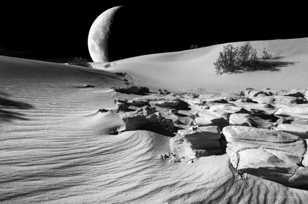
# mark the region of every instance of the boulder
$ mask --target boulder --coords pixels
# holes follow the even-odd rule
[[[128,86],[130,87],[120,88],[115,88],[115,91],[121,93],[129,94],[142,95],[146,95],[150,93],[150,92],[149,88],[145,87],[133,86]]]
[[[307,103],[306,99],[303,97],[298,97],[283,95],[285,96],[277,95],[279,96],[275,96],[274,99],[276,105],[285,105],[302,104]]]
[[[251,126],[253,126],[253,122],[250,117],[250,114],[244,113],[233,113],[235,114],[231,114],[229,118],[229,124],[232,125]]]
[[[149,105],[149,101],[147,99],[139,98],[135,98],[135,99],[128,101],[128,104],[131,106],[141,107]]]
[[[225,104],[230,103],[224,98],[218,98],[214,99],[209,99],[208,98],[207,103],[212,104]]]
[[[252,88],[247,88],[244,92],[244,96],[245,96],[252,99],[255,97],[260,96],[271,96],[274,94],[269,90],[256,90]]]
[[[236,102],[245,103],[258,103],[258,102],[247,97],[241,97],[240,99],[236,100]]]
[[[170,146],[171,150],[178,158],[183,159],[193,159],[197,157],[210,155],[214,154],[218,154],[223,152],[220,142],[221,137],[217,126],[209,126],[207,127],[193,127],[183,130],[179,130],[176,136],[170,139]]]
[[[305,96],[305,94],[301,92],[297,91],[290,91],[290,92],[284,95],[285,96],[289,96],[299,98],[304,98]]]
[[[176,98],[168,100],[162,100],[153,102],[152,104],[159,107],[174,109],[179,110],[189,110],[189,104],[186,102],[180,99]]]
[[[121,111],[127,112],[128,111],[133,111],[129,108],[129,104],[127,100],[123,100],[117,99],[116,101],[115,99],[116,109],[118,112]]]
[[[195,120],[196,125],[201,126],[216,126],[223,127],[227,125],[228,125],[228,121],[225,115],[219,114],[221,113],[216,113],[208,110],[204,110],[200,112],[199,112],[196,117]]]
[[[237,106],[233,104],[218,104],[210,106],[209,111],[215,112],[223,114],[228,114],[242,112],[244,111],[242,107]]]
[[[276,130],[279,130],[292,133],[299,136],[303,138],[308,138],[308,125],[306,124],[302,124],[294,122],[292,122],[289,124],[283,123],[278,125],[276,128]]]
[[[263,96],[259,95],[258,97],[254,97],[253,100],[260,104],[273,104],[275,100],[276,99],[272,96]]]
[[[230,159],[232,166],[239,171],[249,173],[272,180],[285,184],[294,185],[289,180],[297,170],[306,150],[305,142],[297,136],[286,132],[249,127],[241,126],[228,126],[223,129],[223,133],[227,142],[227,149],[226,151]]]
[[[306,104],[299,104],[295,106],[283,106],[278,109],[275,113],[277,115],[289,115],[295,117],[304,118],[308,119],[308,105]]]
[[[169,136],[173,136],[176,129],[174,125],[172,120],[164,117],[152,107],[147,106],[132,112],[129,112],[121,113],[120,116],[123,122],[123,126],[121,127],[119,131],[140,130],[147,130],[155,132],[161,134]]]

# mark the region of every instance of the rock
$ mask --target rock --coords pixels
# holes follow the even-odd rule
[[[195,121],[197,125],[202,126],[211,126],[215,125],[220,127],[224,127],[224,126],[228,125],[228,122],[225,116],[218,113],[215,113],[211,111],[207,110],[202,110],[204,111],[199,112],[197,116],[196,117]]]
[[[211,99],[207,100],[208,103],[213,104],[219,103],[220,104],[225,104],[230,103],[224,98],[220,98],[216,99]]]
[[[273,114],[269,114],[263,110],[251,109],[251,112],[249,117],[252,122],[251,125],[255,127],[264,128],[270,128],[274,126],[279,118]]]
[[[247,113],[248,113],[254,110],[261,110],[267,114],[272,114],[277,111],[277,108],[269,104],[250,103],[242,103],[238,101],[237,100],[234,104],[244,109],[245,109],[246,112]],[[245,113],[245,112],[241,112],[244,113]]]
[[[226,151],[230,159],[232,166],[239,171],[249,173],[285,184],[291,184],[289,180],[295,172],[301,162],[301,161],[306,150],[305,143],[302,139],[295,135],[280,131],[271,130],[256,128],[241,126],[229,126],[222,129],[227,142],[227,149]]]
[[[295,106],[283,106],[278,109],[275,113],[275,115],[289,115],[295,117],[305,118],[308,119],[308,105],[306,104],[299,104]]]
[[[154,112],[156,110],[151,107],[146,106],[133,112],[128,112],[120,114],[121,118],[123,121],[123,127],[121,127],[119,131],[140,130],[147,130],[155,132],[161,134],[169,136],[173,136],[176,129],[174,125],[172,120],[164,117],[158,112]]]
[[[135,99],[127,101],[129,100],[125,100],[117,99],[115,101],[117,111],[119,112],[120,111],[126,112],[130,111],[134,111],[141,107],[148,106],[149,106],[149,101],[147,99],[137,98]]]
[[[291,121],[291,124],[280,124],[275,128],[278,130],[289,132],[299,136],[303,138],[308,138],[308,126],[307,124],[303,124],[293,123]]]
[[[189,104],[186,102],[180,99],[176,98],[175,99],[167,100],[155,101],[153,104],[153,105],[165,108],[167,108],[179,110],[189,110]]]
[[[269,90],[256,90],[251,88],[247,88],[244,92],[244,96],[248,97],[249,98],[253,98],[259,96],[271,96],[274,94]]]
[[[289,96],[299,98],[303,98],[306,96],[304,94],[298,91],[294,92],[295,91],[292,92],[291,90],[291,92],[284,95],[285,96]]]
[[[220,142],[220,134],[217,126],[209,126],[207,127],[201,127],[191,128],[183,130],[179,130],[176,136],[170,139],[170,147],[172,152],[176,154],[179,158],[187,160],[193,159],[197,157],[210,155],[214,154],[218,154],[223,152]]]
[[[235,101],[238,101],[236,102],[247,103],[258,103],[258,102],[246,97],[243,97],[241,98]]]
[[[302,187],[306,189],[307,189],[308,181],[308,168],[300,167],[296,170],[296,171],[288,180],[288,182],[292,185],[290,186],[298,187]]]
[[[298,104],[302,104],[307,103],[306,99],[302,97],[303,98],[291,96],[276,96],[274,97],[275,101],[275,104],[278,105],[287,105]]]
[[[229,118],[229,124],[232,125],[236,125],[249,126],[253,126],[253,121],[251,119],[249,114],[245,113],[233,113],[235,114],[231,114]]]
[[[116,101],[115,99],[116,109],[118,112],[121,111],[127,112],[128,111],[133,111],[129,108],[129,104],[127,100],[123,100],[117,99]]]
[[[149,101],[146,99],[141,98],[138,98],[128,101],[128,104],[131,106],[141,107],[149,105]]]
[[[226,115],[234,113],[245,112],[245,110],[241,107],[237,106],[233,104],[218,104],[210,106],[209,111],[210,111],[223,114],[224,115]]]
[[[115,91],[118,92],[128,94],[144,95],[146,95],[150,93],[150,92],[149,88],[145,87],[131,86],[130,87],[120,88],[116,88]]]
[[[78,88],[95,88],[95,85],[89,84],[84,84],[82,85],[76,87]]]
[[[166,89],[160,89],[158,90],[159,94],[163,95],[167,95],[171,93],[171,92]]]
[[[259,97],[254,97],[253,100],[260,104],[273,104],[275,100],[276,99],[272,96],[257,96]]]

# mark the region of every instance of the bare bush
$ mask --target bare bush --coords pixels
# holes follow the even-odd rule
[[[237,73],[247,71],[265,70],[276,71],[278,66],[286,66],[293,63],[280,61],[276,61],[272,54],[268,51],[264,49],[262,53],[263,54],[261,58],[258,57],[258,54],[256,49],[252,47],[250,43],[246,43],[236,47],[231,44],[227,45],[223,47],[223,51],[220,52],[218,58],[214,63],[216,70],[217,74],[230,73]]]

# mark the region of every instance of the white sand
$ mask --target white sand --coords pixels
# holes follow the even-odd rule
[[[262,88],[273,88],[277,89],[292,88],[304,88],[308,87],[308,71],[307,67],[308,61],[308,38],[300,38],[302,39],[259,41],[251,42],[252,46],[256,48],[261,54],[264,47],[276,56],[283,56],[282,61],[294,62],[295,64],[280,68],[280,71],[273,72],[269,71],[261,71],[238,74],[231,74],[217,75],[213,64],[218,57],[220,52],[226,44],[222,44],[208,47],[171,53],[153,54],[126,59],[113,62],[113,66],[109,67],[108,70],[126,72],[130,73],[137,81],[140,84],[162,88],[166,88],[178,90],[192,89],[196,89],[201,87],[209,91],[230,91],[242,89],[249,87],[261,89]],[[97,69],[103,69],[102,65],[96,64],[93,66]],[[231,44],[238,45],[244,44],[241,42]]]
[[[196,202],[215,203],[305,203],[308,198],[307,191],[289,188],[277,183],[249,175],[245,180],[233,175],[226,155],[204,157],[191,164],[185,163],[172,164],[161,160],[158,155],[169,151],[168,137],[145,131],[126,132],[118,135],[106,135],[106,129],[120,124],[115,116],[97,112],[101,108],[112,108],[115,95],[109,87],[124,84],[112,74],[101,71],[89,70],[71,66],[5,57],[0,57],[0,85],[1,97],[30,104],[34,107],[27,109],[0,107],[0,110],[8,110],[21,114],[25,120],[15,119],[4,122],[0,120],[0,202],[17,203],[49,202],[54,203],[190,203]],[[300,47],[307,39],[300,39],[298,49],[292,48],[293,43],[285,43],[290,53],[289,59],[302,60],[298,63],[275,73],[263,72],[225,76],[218,76],[214,74],[212,63],[221,46],[216,46],[181,52],[144,56],[118,61],[110,68],[116,71],[127,71],[138,79],[139,83],[162,87],[183,89],[205,87],[209,89],[226,90],[256,86],[269,86],[278,88],[307,86],[307,74],[305,70],[306,56],[306,49]],[[77,88],[83,84],[93,84],[96,88]],[[279,51],[281,43],[271,46]]]

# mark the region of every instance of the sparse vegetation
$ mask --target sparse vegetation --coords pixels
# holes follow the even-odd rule
[[[275,71],[279,70],[276,68],[280,66],[285,66],[291,63],[290,62],[274,61],[279,58],[273,56],[269,51],[264,49],[261,57],[259,57],[256,49],[252,47],[250,43],[246,43],[241,46],[236,47],[230,44],[226,46],[224,46],[223,51],[219,53],[219,57],[214,64],[218,74],[229,73],[239,73],[247,71],[266,70]]]
[[[263,54],[262,59],[264,60],[273,59],[273,56],[268,50],[264,49],[262,53]]]

